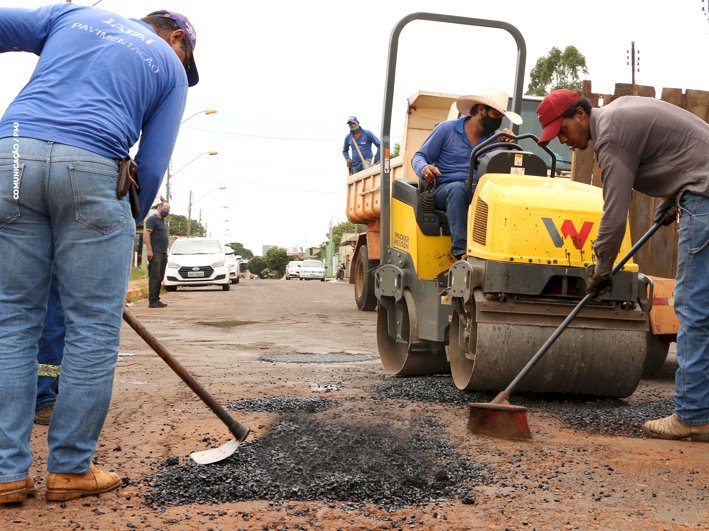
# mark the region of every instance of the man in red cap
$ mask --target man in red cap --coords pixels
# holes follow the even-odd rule
[[[539,142],[545,144],[555,137],[573,149],[584,149],[594,140],[594,151],[602,171],[604,210],[594,248],[597,261],[586,291],[606,291],[612,286],[611,271],[625,232],[632,191],[636,190],[650,196],[666,198],[656,209],[654,221],[667,225],[680,219],[675,297],[675,310],[681,325],[677,338],[678,369],[676,374],[675,411],[671,416],[644,423],[644,430],[654,437],[709,442],[709,125],[693,114],[669,103],[651,98],[632,96],[621,97],[601,108],[591,109],[590,103],[577,91],[558,89],[546,95],[536,112],[543,129]]]

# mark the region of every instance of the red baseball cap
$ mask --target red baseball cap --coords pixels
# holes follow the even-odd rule
[[[540,123],[543,129],[539,139],[539,143],[547,143],[557,136],[561,128],[562,118],[563,113],[583,97],[579,92],[567,89],[558,89],[551,92],[544,97],[537,110],[537,115]]]

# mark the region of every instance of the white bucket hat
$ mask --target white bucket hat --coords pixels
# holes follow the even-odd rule
[[[503,114],[515,125],[519,125],[523,123],[522,117],[518,114],[514,112],[506,110],[510,96],[505,91],[501,90],[488,88],[480,91],[478,95],[472,95],[462,96],[457,99],[456,105],[460,113],[464,115],[469,115],[473,106],[477,104],[482,104],[490,107]]]

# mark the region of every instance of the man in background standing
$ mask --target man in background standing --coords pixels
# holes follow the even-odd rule
[[[163,308],[168,305],[160,301],[160,296],[161,284],[165,273],[167,262],[167,250],[169,242],[169,235],[168,228],[165,221],[170,212],[170,206],[168,202],[164,202],[159,205],[157,212],[146,221],[145,226],[145,241],[148,260],[149,288],[149,308]]]
[[[379,156],[380,140],[370,131],[362,129],[356,117],[351,115],[346,122],[351,132],[345,138],[342,152],[348,166],[350,174],[358,172],[375,164],[379,163],[380,155]],[[376,146],[377,150],[376,156],[373,155],[372,145]]]

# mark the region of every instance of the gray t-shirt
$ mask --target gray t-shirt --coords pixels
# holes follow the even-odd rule
[[[167,253],[169,241],[168,231],[163,219],[158,218],[156,215],[152,215],[147,221],[145,225],[145,229],[151,231],[151,239],[150,239],[153,252]]]
[[[590,133],[595,142],[594,150],[602,171],[604,210],[594,248],[597,257],[596,274],[610,273],[624,236],[633,189],[652,197],[671,197],[690,192],[709,197],[709,125],[697,116],[672,104],[652,98],[633,96],[624,96],[601,108],[591,110]]]

